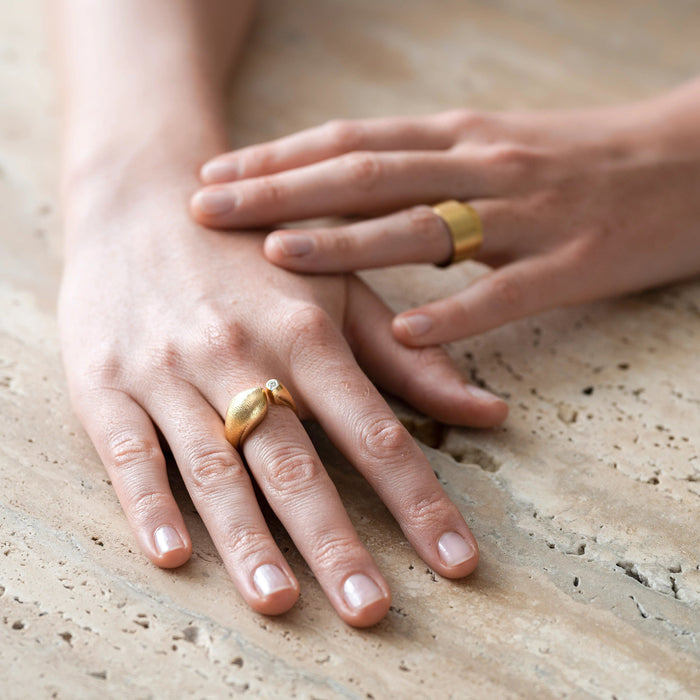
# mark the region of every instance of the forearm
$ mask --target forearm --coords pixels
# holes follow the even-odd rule
[[[241,44],[252,12],[254,0],[150,0],[146,3],[139,0],[63,0],[54,7],[64,95],[63,190],[68,215],[76,204],[86,183],[94,193],[96,179],[103,180],[107,190],[127,181],[135,186],[152,187],[157,172],[159,183],[171,173],[174,181],[182,182],[184,201],[195,180],[199,163],[226,146],[225,113],[225,84]]]

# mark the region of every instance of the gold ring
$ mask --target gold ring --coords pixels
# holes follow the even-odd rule
[[[469,204],[452,200],[447,200],[432,207],[433,211],[444,221],[452,239],[452,254],[446,262],[437,264],[438,267],[446,267],[455,263],[472,257],[481,245],[483,241],[483,232],[482,225],[479,215]]]
[[[297,407],[289,391],[276,379],[269,379],[264,388],[259,387],[243,391],[234,396],[227,410],[225,422],[225,430],[226,438],[236,449],[240,449],[244,441],[266,416],[270,403],[291,408],[298,415]]]

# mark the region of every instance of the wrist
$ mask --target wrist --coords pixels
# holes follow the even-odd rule
[[[67,240],[83,221],[120,215],[137,207],[150,206],[159,211],[181,212],[186,216],[189,198],[199,185],[199,167],[210,157],[227,149],[228,143],[223,120],[207,119],[200,114],[183,119],[181,114],[160,116],[153,113],[142,119],[125,121],[116,132],[112,131],[97,138],[86,138],[85,131],[79,138],[67,139],[63,161],[61,191]]]
[[[639,103],[634,103],[625,107],[628,128],[635,147],[639,153],[646,153],[655,158],[666,158],[686,160],[695,159],[700,155],[700,133],[697,127],[700,116],[700,80],[696,80]]]
[[[64,142],[61,179],[63,197],[70,198],[75,191],[87,186],[92,188],[97,177],[134,182],[157,175],[166,178],[171,174],[178,178],[188,173],[196,180],[200,165],[213,155],[228,149],[228,142],[224,119],[218,115],[212,116],[203,111],[191,110],[184,114],[178,110],[176,115],[166,109],[127,116],[112,128],[101,127],[98,118],[90,122],[80,120],[68,127]],[[157,182],[151,179],[150,184]]]

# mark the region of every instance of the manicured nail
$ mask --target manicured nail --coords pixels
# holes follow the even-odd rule
[[[265,564],[258,567],[253,574],[253,580],[256,587],[262,596],[267,596],[279,591],[291,588],[291,583],[288,578],[278,566],[271,564]]]
[[[433,326],[433,322],[431,318],[422,314],[412,314],[414,315],[401,316],[398,320],[405,328],[409,335],[414,336],[422,335],[428,332]]]
[[[180,549],[184,549],[184,543],[179,534],[172,526],[166,525],[157,528],[154,533],[154,540],[157,551],[161,555]]]
[[[438,544],[438,549],[443,563],[448,566],[455,566],[463,563],[473,558],[475,554],[475,547],[456,532],[447,532],[440,537]]]
[[[496,402],[502,403],[503,399],[479,387],[472,385],[465,385],[465,391],[478,400],[491,403]]]
[[[210,190],[203,190],[197,193],[194,198],[194,205],[205,214],[213,216],[224,214],[234,208],[234,199],[228,191],[224,189],[214,189]]]
[[[347,579],[343,585],[344,598],[350,607],[356,610],[362,609],[379,600],[384,599],[384,594],[373,580],[364,574],[354,574]]]
[[[314,244],[313,240],[309,237],[303,234],[291,233],[282,234],[278,233],[273,235],[273,240],[285,256],[299,257],[308,254],[313,250]]]
[[[201,168],[200,175],[203,180],[210,183],[227,181],[239,179],[240,175],[240,169],[238,163],[234,161],[210,161]]]

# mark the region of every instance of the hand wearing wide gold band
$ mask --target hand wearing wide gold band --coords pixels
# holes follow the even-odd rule
[[[483,242],[483,227],[479,216],[472,206],[464,202],[459,202],[455,200],[447,200],[432,207],[433,211],[444,221],[452,239],[452,255],[445,263],[438,263],[438,267],[446,267],[457,262],[473,257]]]

